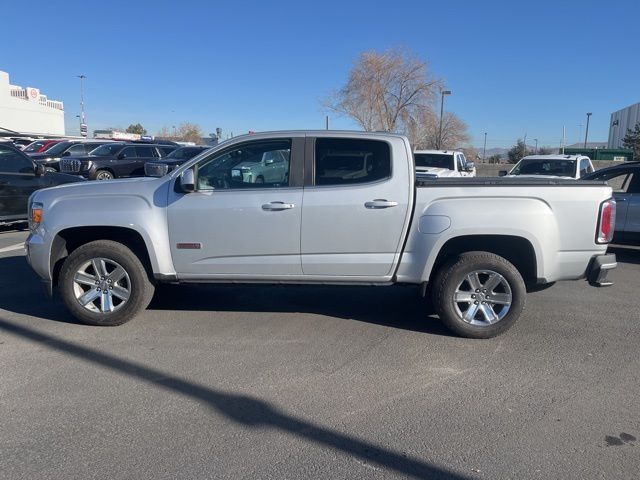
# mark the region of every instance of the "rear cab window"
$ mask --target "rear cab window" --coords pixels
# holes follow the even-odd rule
[[[379,140],[328,138],[317,138],[315,144],[315,155],[314,184],[318,186],[337,185],[351,185],[375,182],[391,178],[391,152],[389,144]]]

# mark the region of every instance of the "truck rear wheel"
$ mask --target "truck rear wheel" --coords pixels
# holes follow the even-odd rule
[[[136,255],[122,243],[106,240],[101,240],[88,243],[74,250],[65,261],[61,269],[59,283],[63,301],[74,317],[86,324],[104,326],[113,326],[120,325],[130,320],[146,308],[153,297],[154,285],[150,280],[146,270]]]
[[[526,288],[524,280],[516,268],[504,258],[488,252],[468,252],[460,255],[446,263],[437,274],[433,285],[432,296],[434,306],[442,322],[450,329],[461,336],[469,338],[489,338],[499,335],[511,327],[519,317],[525,305]]]

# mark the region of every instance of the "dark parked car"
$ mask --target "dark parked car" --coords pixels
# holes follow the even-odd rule
[[[163,158],[177,148],[172,145],[144,144],[125,142],[112,142],[103,145],[92,151],[89,156],[66,157],[61,160],[60,167],[62,172],[79,175],[92,180],[107,180],[116,178],[144,176],[144,166],[147,161]]]
[[[616,220],[614,238],[614,242],[640,243],[640,162],[627,162],[623,164],[602,169],[585,176],[582,180],[605,180],[612,188],[616,204]]]
[[[65,141],[54,144],[42,153],[34,154],[30,154],[31,158],[38,163],[43,164],[46,168],[60,171],[60,159],[64,157],[75,156],[85,156],[98,147],[108,143],[113,143],[109,140],[84,141],[79,140],[77,141]]]
[[[64,141],[59,139],[44,139],[40,140],[37,140],[31,143],[22,150],[25,153],[30,154],[34,154],[41,153],[45,151],[57,143]]]
[[[44,167],[35,163],[31,158],[15,148],[6,144],[0,144],[0,224],[13,223],[27,220],[28,214],[28,198],[36,190],[68,183],[82,181],[79,177],[52,172],[46,172]]]
[[[160,177],[165,175],[183,163],[201,153],[212,147],[209,146],[185,146],[178,148],[162,159],[157,161],[150,161],[145,164],[145,175],[156,177]]]

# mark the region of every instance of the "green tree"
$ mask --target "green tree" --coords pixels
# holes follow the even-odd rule
[[[147,133],[147,130],[139,123],[135,124],[131,124],[127,127],[126,132],[128,133],[144,135]]]
[[[487,158],[488,163],[493,164],[497,164],[501,163],[501,157],[499,154],[495,154]]]
[[[626,148],[632,149],[634,154],[634,159],[640,159],[640,122],[635,125],[633,130],[627,128],[627,132],[623,140],[623,146]]]
[[[531,153],[527,148],[523,140],[522,139],[518,139],[516,144],[508,152],[508,158],[509,162],[514,164],[524,157]]]

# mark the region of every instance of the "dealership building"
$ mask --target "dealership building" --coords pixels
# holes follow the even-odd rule
[[[44,135],[65,135],[64,109],[63,102],[48,99],[46,95],[42,94],[38,88],[32,87],[23,88],[19,86],[10,84],[9,73],[0,71],[0,128],[25,134]]]
[[[636,103],[611,114],[608,142],[608,148],[621,148],[623,139],[629,129],[633,130],[636,124],[640,122],[640,103]]]

